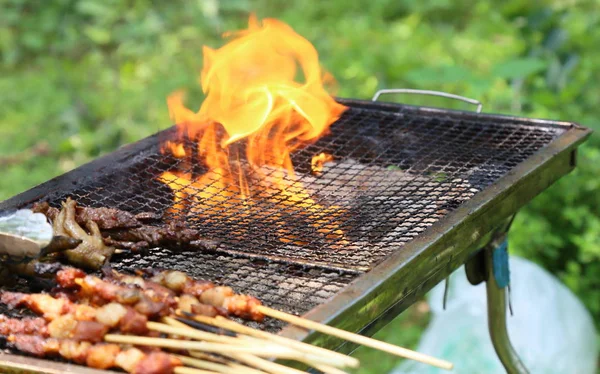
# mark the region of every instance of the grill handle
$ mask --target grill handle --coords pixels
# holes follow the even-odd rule
[[[373,97],[371,101],[376,101],[381,95],[386,94],[396,94],[400,93],[417,94],[435,96],[449,98],[462,101],[470,104],[477,105],[476,113],[481,113],[482,108],[482,104],[480,101],[473,99],[457,95],[439,91],[425,90],[395,88],[397,89],[382,89],[377,91]]]

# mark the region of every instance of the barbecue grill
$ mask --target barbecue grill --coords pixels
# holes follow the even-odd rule
[[[371,335],[465,262],[471,282],[489,281],[491,337],[507,370],[517,370],[521,367],[508,342],[504,325],[506,273],[502,267],[506,233],[512,218],[520,207],[575,167],[576,148],[591,132],[574,123],[485,114],[470,112],[361,100],[337,99],[349,108],[322,139],[295,152],[292,157],[298,180],[310,194],[310,198],[298,205],[276,195],[245,210],[243,201],[234,197],[222,204],[204,204],[187,216],[187,223],[218,244],[205,252],[176,251],[154,248],[142,253],[118,255],[111,260],[114,267],[124,270],[149,266],[184,270],[191,275],[232,285],[237,291],[258,296],[266,305],[354,332]],[[196,165],[189,165],[160,151],[160,144],[174,135],[173,127],[125,147],[0,203],[0,209],[29,207],[35,202],[46,201],[55,206],[70,196],[81,205],[118,208],[132,212],[173,213],[173,192],[156,178],[165,171],[176,170],[199,175],[206,171]],[[44,373],[67,372],[96,373],[100,371],[9,354],[1,354],[0,367]],[[351,352],[355,345],[269,320],[256,327],[344,352]],[[323,152],[334,156],[318,175],[310,171],[311,157]]]

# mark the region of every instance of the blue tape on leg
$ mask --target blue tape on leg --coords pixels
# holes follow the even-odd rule
[[[508,257],[508,243],[505,239],[505,241],[493,250],[492,258],[493,266],[494,277],[498,286],[501,288],[507,287],[510,282],[509,266]]]

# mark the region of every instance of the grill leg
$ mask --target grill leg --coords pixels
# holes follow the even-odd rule
[[[510,341],[507,330],[506,321],[508,277],[508,261],[506,243],[506,235],[502,235],[501,241],[492,241],[482,252],[486,278],[487,303],[488,313],[488,325],[492,342],[498,356],[508,374],[524,374],[529,372],[516,353]]]

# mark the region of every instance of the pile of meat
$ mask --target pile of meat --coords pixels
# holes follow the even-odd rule
[[[32,209],[35,212],[44,214],[52,223],[55,235],[79,240],[81,242],[76,248],[52,253],[52,259],[65,258],[69,263],[89,269],[98,269],[109,260],[116,249],[137,250],[158,246],[174,249],[181,248],[207,250],[216,247],[216,242],[203,238],[198,231],[190,228],[182,221],[171,221],[160,226],[151,225],[154,221],[158,221],[162,218],[152,213],[141,213],[136,215],[118,209],[102,207],[98,208],[78,206],[75,200],[69,198],[62,203],[61,209],[51,207],[47,202],[35,203]]]
[[[87,274],[77,268],[67,267],[58,271],[55,277],[56,286],[46,293],[30,294],[5,291],[0,292],[0,302],[12,308],[25,307],[36,313],[40,317],[14,318],[0,315],[0,334],[8,346],[23,352],[40,357],[60,357],[99,369],[120,368],[130,373],[144,374],[169,373],[182,364],[178,359],[159,349],[104,343],[102,338],[108,333],[114,332],[139,336],[159,336],[147,328],[147,321],[157,321],[162,317],[174,314],[175,310],[210,316],[235,316],[260,322],[264,316],[255,309],[261,302],[252,296],[235,294],[230,287],[218,286],[208,281],[196,280],[179,271],[164,271],[150,270],[140,271],[135,275],[124,274],[105,267],[103,277]]]

